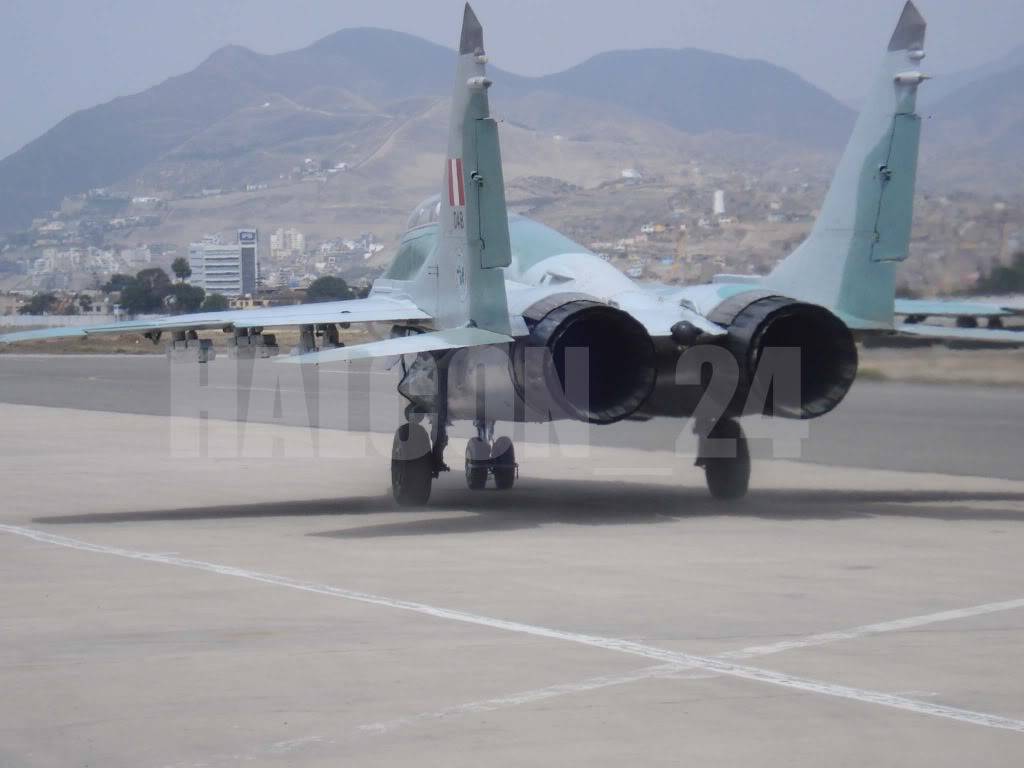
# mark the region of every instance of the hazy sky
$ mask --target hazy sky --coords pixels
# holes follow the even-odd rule
[[[298,48],[343,27],[375,26],[407,31],[450,47],[456,44],[461,17],[462,0],[0,0],[0,158],[40,134],[72,111],[143,89],[192,68],[221,45],[234,42],[268,54]],[[475,0],[474,7],[484,26],[488,52],[494,64],[521,74],[542,74],[571,66],[598,52],[620,48],[695,47],[766,60],[785,66],[844,100],[859,97],[902,8],[902,0],[536,0]],[[1024,0],[922,0],[917,4],[929,22],[929,65],[932,72],[954,71],[992,60],[1024,41]]]

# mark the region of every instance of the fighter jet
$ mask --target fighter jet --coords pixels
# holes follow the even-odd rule
[[[692,420],[699,444],[697,463],[714,498],[737,499],[748,492],[751,456],[738,417],[751,413],[790,419],[816,419],[839,405],[855,380],[858,364],[855,338],[880,334],[1018,342],[1021,335],[1001,329],[944,327],[895,322],[895,272],[908,253],[921,120],[915,111],[926,25],[912,1],[905,4],[872,89],[836,171],[819,216],[806,240],[766,276],[721,276],[707,284],[679,287],[638,284],[583,246],[542,224],[507,212],[497,121],[491,116],[483,30],[467,4],[459,44],[447,150],[438,193],[415,209],[391,266],[365,299],[287,307],[195,314],[80,329],[59,329],[9,334],[0,341],[138,331],[153,339],[171,333],[171,351],[195,351],[201,362],[210,342],[198,335],[209,330],[230,332],[237,351],[273,348],[268,328],[298,325],[303,341],[298,354],[274,358],[287,364],[321,364],[381,357],[401,359],[398,390],[409,403],[394,437],[391,470],[392,495],[401,506],[427,503],[433,479],[448,469],[444,455],[452,422],[473,421],[477,434],[467,445],[464,469],[469,488],[511,488],[518,474],[513,444],[506,436],[493,439],[496,423],[572,419],[603,425],[658,416]],[[352,346],[338,345],[338,325],[363,322],[387,329],[387,339]],[[778,351],[790,352],[786,365],[769,364]]]

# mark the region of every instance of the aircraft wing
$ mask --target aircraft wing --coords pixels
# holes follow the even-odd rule
[[[106,334],[144,333],[219,329],[223,330],[342,323],[383,322],[410,320],[427,320],[431,318],[411,301],[397,298],[373,296],[363,299],[217,312],[198,313],[74,328],[54,328],[17,332],[0,335],[0,344],[31,340],[76,337]]]
[[[895,299],[895,314],[907,316],[942,317],[1002,317],[1018,314],[1015,310],[992,303],[972,301],[962,301],[931,299]]]
[[[918,338],[970,344],[975,343],[986,345],[992,344],[1024,346],[1024,331],[1020,330],[995,329],[991,328],[969,328],[947,327],[914,323],[900,323],[895,326],[896,332],[901,335]]]
[[[371,358],[390,357],[407,354],[498,344],[510,343],[514,341],[512,337],[475,327],[460,327],[449,329],[410,335],[356,345],[336,348],[279,358],[274,362],[286,364],[313,364],[348,361]]]

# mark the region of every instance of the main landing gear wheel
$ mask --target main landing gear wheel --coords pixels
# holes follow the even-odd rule
[[[491,450],[491,462],[496,488],[500,490],[506,490],[512,488],[516,479],[517,467],[513,443],[510,438],[502,436],[498,438],[494,443]]]
[[[467,485],[470,490],[481,490],[485,488],[489,471],[490,450],[487,442],[479,437],[474,437],[467,442],[465,472]]]
[[[489,474],[494,476],[495,486],[498,490],[507,490],[513,486],[516,478],[518,466],[516,462],[513,443],[509,437],[500,437],[491,446],[485,438],[476,437],[469,440],[467,444],[465,469],[467,485],[471,490],[480,490],[486,487],[487,479]]]
[[[739,423],[732,419],[721,419],[709,432],[707,436],[700,436],[700,449],[697,464],[704,468],[707,485],[713,498],[723,500],[735,500],[743,497],[748,493],[751,465],[748,442]],[[707,438],[723,441],[731,441],[731,446],[727,443],[715,446],[714,451],[706,443]],[[716,453],[722,455],[707,455]]]
[[[419,506],[425,504],[430,496],[434,468],[430,439],[425,429],[418,424],[406,423],[399,427],[394,436],[391,466],[391,480],[393,497],[400,506]]]

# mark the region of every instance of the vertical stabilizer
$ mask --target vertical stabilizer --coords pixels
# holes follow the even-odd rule
[[[892,326],[895,291],[895,269],[907,256],[910,239],[921,120],[915,112],[917,88],[926,77],[918,69],[923,53],[926,23],[912,2],[907,2],[892,36],[880,70],[837,169],[818,218],[808,238],[765,279],[766,286],[799,299],[819,304],[832,310],[852,328],[886,328]]]
[[[436,271],[436,295],[417,297],[421,306],[434,306],[433,315],[439,328],[471,325],[498,332],[508,332],[509,322],[503,270],[512,261],[497,124],[490,116],[488,94],[491,81],[486,78],[482,27],[468,3],[465,7],[451,111],[448,150],[443,172],[439,217],[440,235],[432,266]]]

